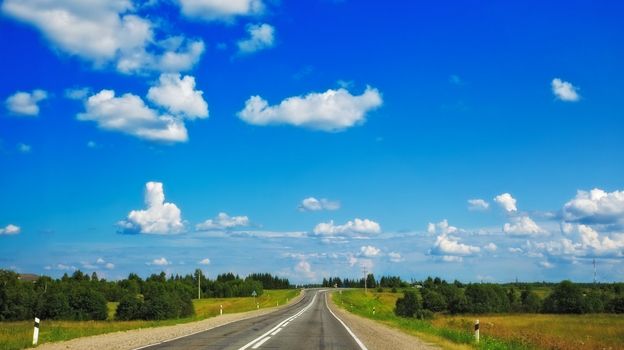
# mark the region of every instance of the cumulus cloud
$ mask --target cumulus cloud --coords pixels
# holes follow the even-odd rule
[[[440,234],[445,235],[454,233],[460,231],[457,227],[449,225],[448,221],[449,220],[445,219],[437,223],[429,223],[427,228],[427,232],[430,234]]]
[[[540,261],[539,264],[542,267],[548,269],[554,268],[555,266],[555,265],[547,261]]]
[[[5,104],[7,110],[16,115],[29,116],[35,116],[39,115],[40,109],[38,103],[46,99],[48,95],[46,91],[40,89],[36,89],[31,92],[18,91],[6,99]]]
[[[18,226],[12,224],[8,224],[6,227],[2,228],[0,228],[0,235],[15,235],[20,233],[21,232],[21,228]]]
[[[611,224],[620,222],[624,222],[624,191],[618,191],[608,192],[597,188],[590,191],[579,190],[574,198],[566,203],[563,208],[563,217],[565,221],[572,222],[577,222],[587,224]]]
[[[360,249],[360,255],[366,257],[376,257],[380,255],[381,251],[380,249],[375,247],[371,245],[366,245],[368,246],[362,246]]]
[[[511,235],[526,236],[534,235],[539,234],[546,234],[547,232],[538,225],[529,216],[523,215],[524,216],[513,217],[510,219],[512,223],[505,223],[503,227],[503,232]]]
[[[458,256],[445,255],[441,257],[441,259],[443,262],[454,263],[459,263],[463,261],[463,257],[459,256]]]
[[[483,211],[488,209],[490,204],[486,201],[482,199],[470,199],[466,202],[468,202],[468,209],[472,211]]]
[[[118,223],[122,233],[160,234],[175,234],[184,231],[184,225],[181,218],[181,211],[174,203],[166,203],[163,188],[163,184],[159,182],[146,182],[145,203],[147,207],[145,210],[132,210],[128,215],[127,219]]]
[[[624,235],[618,235],[615,240],[607,236],[600,237],[598,232],[590,227],[585,225],[578,225],[578,231],[580,235],[582,247],[591,249],[596,255],[606,255],[611,254],[622,255],[622,251],[624,248]]]
[[[382,97],[378,90],[369,86],[362,95],[353,95],[343,87],[336,90],[330,89],[323,93],[310,93],[304,96],[296,96],[285,99],[277,105],[270,106],[266,100],[259,96],[252,96],[246,101],[245,108],[237,114],[242,120],[250,124],[263,126],[284,124],[330,132],[340,131],[365,122],[366,113],[377,108],[382,105]]]
[[[388,256],[391,262],[395,262],[395,263],[403,261],[403,258],[401,254],[397,252],[390,252],[389,251]]]
[[[313,231],[315,235],[326,236],[368,236],[380,233],[381,231],[381,227],[377,222],[367,219],[362,219],[356,218],[352,221],[349,221],[343,225],[335,225],[333,219],[330,222],[317,224]]]
[[[32,150],[32,146],[27,144],[21,143],[20,142],[17,146],[18,151],[22,153],[30,153]]]
[[[556,98],[563,101],[572,102],[579,101],[580,97],[578,93],[578,88],[566,81],[564,81],[558,78],[554,78],[551,82],[552,91]]]
[[[209,258],[205,258],[201,260],[198,263],[198,264],[203,265],[209,265],[211,262]]]
[[[483,247],[483,249],[489,252],[495,252],[497,249],[497,245],[492,242],[489,243]]]
[[[249,35],[248,38],[238,41],[237,44],[240,54],[248,54],[275,46],[274,45],[274,36],[275,30],[273,26],[265,23],[261,24],[249,24],[246,29]]]
[[[307,279],[311,280],[316,278],[316,274],[312,269],[311,264],[304,259],[301,259],[296,265],[294,269],[297,274],[306,278]]]
[[[511,194],[507,193],[503,193],[495,197],[494,200],[497,203],[507,212],[509,213],[516,212],[517,210],[516,202],[517,202],[515,198],[513,198]]]
[[[181,7],[182,14],[188,17],[209,21],[216,21],[229,22],[233,21],[235,17],[242,16],[249,16],[262,14],[264,10],[264,5],[262,0],[178,0]]]
[[[143,139],[166,142],[183,142],[188,139],[187,130],[182,120],[169,115],[163,115],[145,105],[144,101],[138,96],[128,93],[116,98],[114,90],[103,90],[98,93],[89,97],[85,103],[85,112],[77,115],[78,120],[96,122],[101,129],[123,132]]]
[[[245,227],[250,225],[250,219],[246,216],[229,216],[227,213],[221,212],[213,219],[209,219],[201,223],[196,225],[196,230],[200,231],[219,230],[227,230],[239,227]]]
[[[479,253],[481,249],[477,246],[473,246],[461,243],[460,242],[459,238],[445,234],[440,234],[436,239],[436,241],[431,251],[432,254],[446,256],[444,255],[463,256],[467,256]]]
[[[298,210],[305,211],[311,211],[332,210],[336,210],[340,208],[340,201],[334,201],[324,198],[318,199],[314,197],[309,197],[302,200]]]
[[[157,258],[152,260],[148,265],[163,266],[171,265],[170,264],[170,262],[164,257],[160,257],[162,258]]]
[[[131,0],[95,0],[86,2],[71,0],[43,1],[39,0],[5,0],[2,5],[2,11],[7,15],[37,28],[58,51],[77,56],[93,63],[97,68],[111,63],[122,73],[133,73],[145,70],[167,70],[167,55],[193,55],[196,59],[189,60],[183,65],[177,65],[175,71],[189,70],[203,51],[203,41],[198,51],[199,41],[185,46],[180,45],[173,49],[167,46],[168,40],[157,41],[154,31],[160,27],[133,13],[136,9]]]
[[[207,118],[209,114],[207,102],[202,98],[203,92],[199,90],[195,90],[195,77],[186,75],[182,79],[180,74],[162,74],[159,79],[159,84],[150,88],[148,92],[147,97],[151,102],[166,109],[170,113],[174,115],[180,115],[190,119],[199,118]]]

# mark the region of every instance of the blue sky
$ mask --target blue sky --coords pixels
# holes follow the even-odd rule
[[[0,129],[0,267],[56,276],[79,269],[118,279],[133,271],[145,275],[155,272],[187,273],[200,266],[208,275],[229,271],[243,274],[260,271],[274,272],[297,282],[314,281],[328,275],[359,276],[363,267],[377,274],[397,274],[409,279],[437,275],[469,281],[592,279],[592,259],[596,259],[600,281],[624,279],[624,129],[621,82],[624,78],[622,3],[581,1],[542,3],[419,2],[222,0],[83,1],[5,0],[1,4]]]

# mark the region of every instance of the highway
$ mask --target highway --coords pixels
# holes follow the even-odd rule
[[[269,314],[235,322],[202,332],[161,343],[140,348],[152,350],[175,349],[236,349],[240,350],[253,349],[298,349],[302,350],[323,349],[341,349],[366,350],[365,345],[332,313],[327,304],[328,293],[323,290],[308,290],[300,301],[283,309]]]

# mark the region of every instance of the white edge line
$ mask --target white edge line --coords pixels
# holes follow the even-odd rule
[[[139,350],[150,347],[158,345],[179,339],[215,329],[221,327],[237,322],[246,320],[267,315],[271,313],[280,310],[277,307],[276,309],[268,313],[260,315],[254,315],[240,319],[230,321],[220,325],[216,325],[216,326],[201,330],[188,334],[169,339],[138,347],[131,349],[134,350]],[[301,301],[301,300],[291,304],[285,304],[285,306],[291,305],[295,305]]]
[[[256,349],[260,347],[263,344],[270,339],[272,338],[269,336],[267,337],[266,337],[259,342],[255,344],[252,348],[252,349]]]
[[[363,350],[368,350],[366,346],[363,343],[352,331],[338,316],[334,313],[328,305],[327,301],[327,297],[328,293],[325,293],[325,302],[326,306],[330,312],[344,327],[353,338],[360,347]]]
[[[274,336],[280,332],[283,328],[278,328],[277,330],[272,333],[271,332],[271,336]]]

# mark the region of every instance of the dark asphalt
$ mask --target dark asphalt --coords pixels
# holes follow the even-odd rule
[[[270,314],[235,322],[206,331],[167,342],[143,348],[151,350],[162,349],[298,349],[304,350],[321,349],[362,349],[351,334],[347,330],[331,313],[326,304],[326,291],[306,291],[302,300],[295,304]]]

